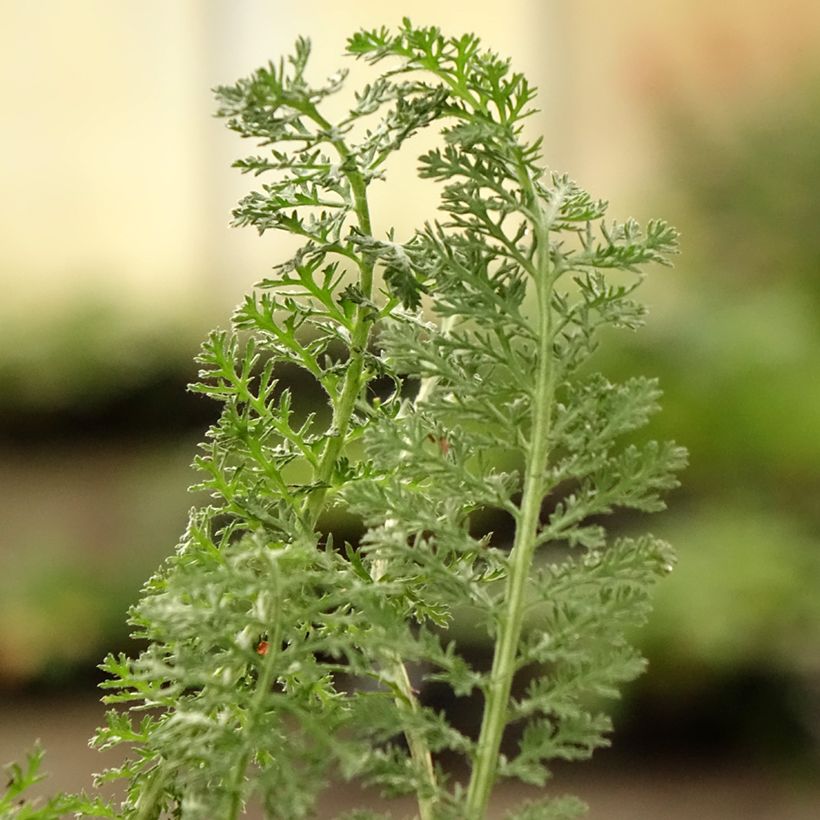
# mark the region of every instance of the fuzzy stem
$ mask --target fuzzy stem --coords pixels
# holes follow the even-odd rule
[[[278,567],[274,564],[273,582],[274,604],[270,619],[274,626],[268,642],[268,652],[264,659],[246,721],[246,725],[254,725],[260,718],[264,711],[268,695],[274,682],[276,666],[282,643],[281,624],[281,608]],[[233,771],[233,775],[228,791],[230,804],[226,820],[235,820],[239,815],[242,808],[242,786],[247,768],[250,762],[250,751],[246,749]]]
[[[537,215],[534,227],[536,239],[536,272],[535,283],[537,300],[538,360],[532,408],[533,426],[526,458],[522,500],[517,518],[515,536],[510,558],[510,570],[504,591],[504,611],[501,618],[490,678],[485,694],[485,707],[471,779],[469,784],[464,816],[469,820],[484,819],[495,779],[502,736],[507,722],[507,710],[524,616],[526,588],[535,550],[543,496],[544,476],[548,458],[551,417],[554,392],[551,302],[553,280],[549,253],[549,220],[540,208],[531,180],[522,173],[522,184]]]
[[[345,436],[357,401],[365,384],[364,358],[373,322],[372,309],[364,302],[357,308],[350,344],[350,357],[341,392],[335,404],[331,428],[333,434],[327,441],[314,476],[317,487],[308,497],[303,510],[303,519],[307,528],[313,530],[324,505],[330,480],[336,463],[345,443]],[[422,733],[407,729],[404,733],[420,780],[425,783],[425,794],[418,794],[419,820],[434,820],[434,803],[437,790],[436,776],[431,754]],[[361,232],[368,236],[373,234],[365,181],[360,172],[350,169],[346,173],[354,200],[354,208]],[[399,706],[415,713],[421,708],[411,684],[407,670],[399,656],[390,659],[388,666],[401,694],[396,699]],[[370,254],[364,252],[359,266],[361,274],[359,285],[366,301],[372,297],[374,262]],[[327,133],[332,134],[332,126],[313,106],[304,112]],[[344,164],[353,165],[349,150],[340,138],[330,138]]]
[[[372,296],[374,270],[374,261],[371,254],[364,253],[359,261],[360,279],[359,283],[365,302],[357,307],[351,334],[349,359],[341,391],[333,404],[333,416],[329,435],[313,477],[317,487],[308,497],[303,508],[303,519],[307,528],[313,530],[323,507],[334,468],[344,446],[347,431],[355,405],[365,384],[364,358],[373,321],[372,310],[366,303]],[[340,138],[329,136],[329,140],[339,154],[343,164],[351,167],[345,173],[349,182],[359,228],[364,235],[371,235],[372,229],[366,190],[366,183],[361,173],[353,168],[353,162],[348,148]],[[330,136],[333,132],[332,125],[312,106],[306,106],[303,112]]]
[[[422,735],[415,731],[404,730],[410,752],[420,778],[426,785],[431,794],[435,795],[437,788],[436,775],[431,754]],[[406,668],[400,657],[396,656],[389,663],[396,684],[401,692],[402,698],[396,698],[400,708],[407,707],[414,714],[418,712],[420,707]],[[431,394],[438,382],[438,377],[432,376],[422,380],[417,394],[413,401],[405,404],[399,412],[399,417],[404,416],[414,407],[421,403]],[[435,797],[431,798],[417,794],[420,820],[434,820]],[[374,581],[378,580],[388,568],[385,559],[375,559],[371,573]],[[441,329],[444,336],[449,334],[456,320],[453,315],[444,321]]]
[[[303,525],[308,532],[313,532],[324,506],[328,487],[338,458],[344,446],[347,432],[355,405],[365,385],[364,358],[373,321],[372,311],[365,303],[357,309],[351,334],[350,355],[341,391],[333,403],[333,415],[330,432],[314,473],[314,481],[318,486],[306,499],[302,512]],[[356,215],[360,230],[368,236],[372,231],[365,181],[360,172],[351,167],[346,173],[350,186]],[[274,679],[275,660],[281,639],[275,636],[271,638],[269,654],[266,658],[256,688],[256,694],[248,721],[256,720]],[[241,808],[241,787],[249,761],[248,755],[244,755],[234,771],[228,820],[235,820]],[[374,263],[371,255],[364,253],[359,263],[360,273],[359,285],[367,301],[372,296]],[[333,127],[313,106],[303,106],[300,110],[330,135]],[[341,139],[328,137],[344,163],[353,165],[348,148]],[[278,625],[278,616],[273,622],[275,630]],[[406,675],[403,665],[401,671]]]
[[[436,775],[431,753],[422,734],[413,730],[405,730],[405,735],[417,773],[429,794],[417,793],[417,798],[420,820],[435,820],[435,813]],[[421,709],[406,668],[400,657],[397,657],[394,663],[394,669],[396,676],[396,682],[402,694],[405,705],[413,715]]]

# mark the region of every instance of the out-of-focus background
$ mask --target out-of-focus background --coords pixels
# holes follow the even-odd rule
[[[186,493],[194,447],[217,408],[185,393],[198,343],[212,326],[225,323],[242,293],[285,253],[280,239],[227,228],[229,210],[248,183],[228,166],[245,148],[214,119],[210,90],[285,52],[299,32],[313,37],[317,75],[337,68],[345,36],[356,27],[396,23],[403,13],[455,33],[473,29],[540,85],[546,160],[610,202],[615,216],[665,216],[683,231],[683,255],[676,269],[658,271],[644,292],[652,311],[648,327],[636,336],[612,341],[600,362],[613,375],[637,372],[659,375],[667,395],[653,432],[674,437],[691,449],[691,466],[667,513],[648,523],[679,548],[679,568],[659,589],[654,619],[639,637],[651,666],[616,709],[615,745],[590,763],[558,771],[556,788],[576,790],[592,804],[591,819],[758,818],[788,820],[820,816],[820,132],[820,5],[813,0],[684,0],[564,3],[557,0],[354,2],[52,0],[45,4],[0,1],[0,85],[4,111],[0,139],[0,738],[0,763],[43,738],[55,787],[82,787],[102,764],[84,745],[100,716],[95,665],[107,650],[129,647],[124,616],[142,581],[174,546],[192,500]],[[430,203],[389,183],[378,193],[381,221],[409,230]]]

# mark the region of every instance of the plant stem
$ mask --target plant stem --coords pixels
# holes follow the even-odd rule
[[[357,310],[351,335],[349,359],[341,391],[333,402],[333,416],[329,435],[314,473],[314,481],[318,486],[306,499],[302,512],[302,519],[306,530],[312,533],[324,506],[327,490],[338,458],[344,446],[348,429],[355,405],[364,386],[364,356],[373,322],[372,309],[363,303]],[[255,722],[259,716],[275,677],[275,660],[280,648],[278,609],[273,620],[273,632],[269,642],[269,650],[256,685],[256,693],[247,721]],[[350,168],[346,173],[351,189],[355,211],[360,230],[368,236],[372,231],[365,180],[359,171]],[[230,791],[230,805],[227,820],[235,820],[241,808],[241,786],[250,760],[246,753],[235,768]],[[374,264],[368,253],[363,255],[359,263],[360,273],[359,285],[367,301],[372,296]],[[302,111],[329,134],[333,126],[312,106]],[[352,161],[349,151],[341,139],[330,139],[344,163]],[[396,679],[409,681],[404,665],[399,661],[400,670]],[[426,815],[421,820],[427,820],[433,815]]]
[[[422,780],[429,795],[418,793],[417,798],[420,820],[435,820],[435,814],[436,774],[431,755],[423,735],[413,730],[408,729],[404,732],[413,761],[416,767],[418,776]],[[421,708],[415,694],[406,668],[400,657],[396,657],[394,668],[397,683],[401,692],[407,708],[414,714]]]
[[[333,403],[333,415],[329,437],[322,452],[314,477],[317,488],[308,496],[303,509],[303,517],[306,527],[312,531],[322,510],[330,481],[338,458],[345,444],[345,438],[355,405],[364,386],[364,357],[373,321],[372,308],[366,303],[372,297],[374,264],[371,254],[364,253],[359,263],[360,273],[359,286],[366,302],[357,307],[351,334],[349,359],[342,387],[338,397]],[[360,171],[350,167],[345,173],[350,184],[354,207],[359,228],[364,235],[372,235],[372,228],[366,189],[366,183]],[[329,134],[333,132],[332,125],[312,106],[304,108],[304,113]],[[353,165],[349,149],[340,138],[328,137],[344,164]]]
[[[164,787],[168,779],[168,773],[157,769],[149,776],[151,779],[148,789],[140,796],[137,806],[135,807],[137,812],[135,816],[136,820],[146,820],[157,816],[157,800],[161,798]]]
[[[522,629],[527,583],[535,550],[543,493],[543,478],[547,463],[554,388],[552,361],[552,320],[551,313],[552,277],[549,246],[549,221],[541,209],[531,181],[528,176],[521,182],[538,217],[534,226],[536,239],[536,274],[535,281],[538,316],[538,361],[535,386],[532,398],[533,427],[526,457],[522,500],[517,518],[516,529],[504,595],[505,608],[500,623],[489,683],[485,691],[485,708],[465,809],[465,820],[480,820],[485,816],[491,792],[495,781],[499,751],[505,726],[518,646]]]
[[[281,619],[281,608],[278,567],[274,563],[273,584],[274,604],[270,619],[273,626],[273,630],[268,640],[268,652],[264,659],[248,714],[246,724],[255,724],[260,718],[264,710],[267,696],[275,679],[276,662],[282,646]],[[234,770],[228,793],[230,802],[227,820],[236,820],[242,808],[242,785],[250,759],[250,750],[245,750]]]
[[[437,787],[435,770],[431,754],[422,735],[412,730],[405,730],[405,734],[412,759],[416,766],[418,775],[426,784],[432,795],[436,794]],[[412,713],[417,713],[420,708],[406,668],[400,657],[393,658],[391,665],[394,679],[399,688],[406,703],[402,704],[398,697],[399,706],[407,706]],[[411,403],[405,404],[398,416],[404,416],[411,406],[416,406],[427,398],[438,383],[438,376],[423,378],[418,393]],[[417,794],[420,820],[434,820],[435,797],[430,798]],[[386,569],[386,562],[378,558],[374,563],[372,573],[374,581],[379,579]],[[444,336],[448,336],[456,320],[456,316],[450,316],[442,322],[441,331]]]
[[[346,433],[357,401],[365,384],[364,357],[373,321],[372,310],[367,303],[358,306],[351,335],[350,356],[341,392],[335,402],[331,429],[333,434],[324,447],[314,479],[318,486],[307,498],[303,511],[303,519],[307,528],[313,530],[324,505],[328,487],[338,458],[344,446]],[[410,753],[420,779],[425,784],[428,794],[417,794],[420,820],[434,820],[434,804],[437,787],[432,757],[422,734],[408,728],[405,733]],[[351,168],[346,173],[354,200],[354,208],[361,232],[368,236],[373,234],[365,181],[360,172]],[[401,658],[397,656],[389,660],[389,670],[401,693],[396,699],[398,705],[415,713],[421,708],[411,684],[407,670]],[[372,297],[374,264],[370,254],[364,252],[360,264],[360,288],[366,301]],[[304,112],[327,132],[332,133],[332,125],[312,106]],[[349,149],[341,139],[330,138],[344,164],[352,165]]]

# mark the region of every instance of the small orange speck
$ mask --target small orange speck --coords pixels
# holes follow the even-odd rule
[[[256,650],[257,654],[264,656],[268,653],[269,645],[268,641],[261,640],[257,646]]]

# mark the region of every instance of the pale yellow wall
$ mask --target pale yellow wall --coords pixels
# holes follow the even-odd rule
[[[191,30],[193,2],[108,3],[109,2],[8,2],[0,6],[0,78],[4,111],[0,142],[0,270],[10,302],[38,299],[48,306],[53,300],[93,290],[100,299],[115,295],[150,300],[155,290],[169,295],[183,291],[191,276],[201,218],[203,152],[194,123],[203,115],[198,85],[198,46]]]
[[[63,308],[63,300],[117,299],[126,315],[164,321],[163,305],[170,302],[171,316],[180,314],[178,299],[225,314],[226,306],[285,252],[275,239],[226,228],[229,209],[247,185],[227,166],[244,148],[212,116],[211,86],[248,72],[261,62],[288,49],[297,34],[308,33],[315,42],[317,75],[337,67],[345,36],[355,27],[396,23],[403,13],[454,32],[476,30],[490,47],[507,54],[541,86],[543,116],[533,124],[544,132],[548,159],[623,209],[639,211],[646,193],[654,188],[658,143],[650,126],[660,106],[676,99],[717,128],[731,107],[779,91],[817,62],[820,51],[820,3],[808,0],[634,0],[617,4],[604,0],[417,1],[402,3],[254,0],[53,0],[47,2],[0,0],[0,270],[4,296],[0,318],[23,314],[25,305],[37,304],[41,315]],[[393,188],[374,192],[384,222],[410,226],[428,211],[432,194],[410,186],[410,166],[396,170]]]
[[[251,71],[257,65],[288,50],[298,33],[309,33],[315,44],[314,72],[318,75],[337,69],[346,35],[357,27],[397,22],[406,10],[385,12],[386,3],[249,0],[111,2],[107,0],[53,0],[44,3],[4,2],[0,6],[0,89],[5,110],[0,135],[0,269],[5,293],[0,316],[22,315],[35,303],[40,316],[90,296],[103,302],[115,298],[128,316],[155,310],[160,320],[168,300],[179,314],[178,298],[206,305],[236,298],[283,253],[275,239],[226,228],[229,210],[248,184],[227,166],[248,148],[212,117],[211,87]],[[533,0],[511,0],[502,6],[494,2],[412,2],[413,19],[433,22],[453,31],[476,30],[496,49],[513,54],[530,71],[540,61],[528,35],[543,12]],[[386,209],[406,216],[413,208],[393,198]]]

